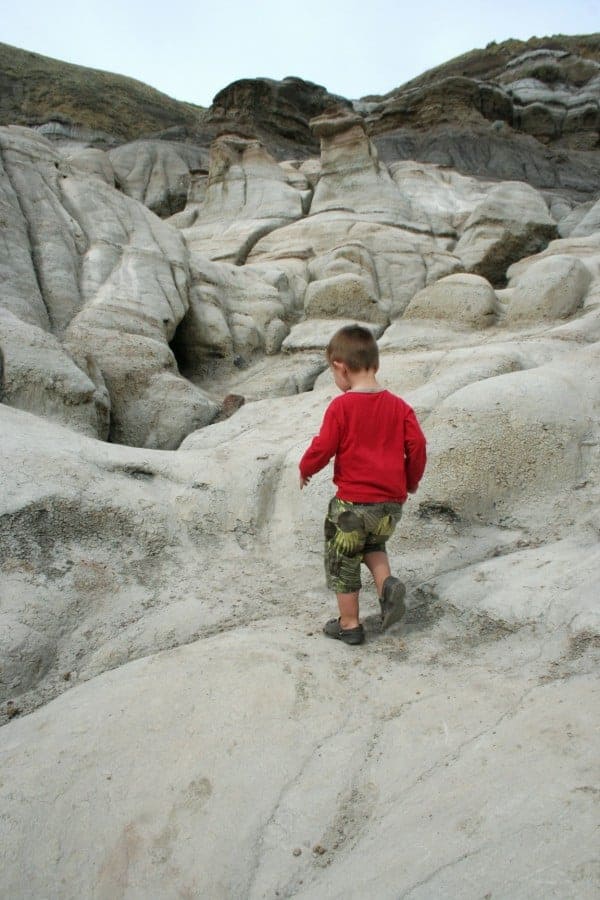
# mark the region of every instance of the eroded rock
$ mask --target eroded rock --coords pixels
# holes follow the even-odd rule
[[[461,259],[467,271],[485,277],[493,284],[503,283],[508,265],[525,256],[532,255],[545,247],[551,238],[557,235],[556,224],[550,215],[542,198],[534,189],[523,183],[505,183],[493,188],[467,219],[463,234],[454,249],[454,253]]]
[[[492,325],[496,316],[496,295],[488,281],[480,276],[464,273],[446,276],[420,291],[412,298],[404,314],[406,318],[442,319],[454,323],[482,328]]]

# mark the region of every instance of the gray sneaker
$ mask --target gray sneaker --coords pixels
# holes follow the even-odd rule
[[[325,625],[323,629],[324,634],[329,637],[340,640],[345,643],[351,645],[358,645],[363,643],[365,639],[363,625],[361,624],[354,628],[350,629],[342,629],[339,618],[335,619],[330,619]]]
[[[388,576],[384,582],[383,587],[383,597],[379,599],[382,617],[382,628],[385,630],[402,619],[406,610],[404,599],[406,592],[406,586],[397,578],[393,576]]]

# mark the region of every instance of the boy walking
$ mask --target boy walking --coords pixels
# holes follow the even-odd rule
[[[372,574],[380,601],[383,629],[402,619],[405,611],[405,585],[391,574],[385,545],[400,519],[407,494],[416,492],[426,465],[426,441],[412,408],[401,399],[382,387],[375,378],[380,364],[377,344],[370,330],[358,325],[350,325],[340,329],[330,340],[326,353],[336,386],[343,392],[326,409],[319,434],[314,438],[299,463],[301,489],[335,456],[333,480],[338,490],[330,503],[325,521],[325,563],[327,586],[336,592],[340,616],[325,623],[324,634],[350,644],[362,644],[365,632],[359,618],[360,565],[363,561]]]

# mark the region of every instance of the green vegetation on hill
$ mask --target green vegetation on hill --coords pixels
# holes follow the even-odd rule
[[[600,62],[600,33],[590,35],[578,36],[555,35],[548,37],[533,37],[526,41],[510,39],[500,43],[492,42],[482,49],[474,49],[430,70],[401,86],[393,89],[384,96],[388,97],[395,94],[400,90],[422,86],[452,76],[462,76],[470,78],[486,80],[495,78],[502,72],[508,62],[526,52],[542,49],[561,50],[576,54],[584,58]],[[370,96],[362,99],[384,99]]]
[[[127,141],[178,126],[195,129],[204,108],[178,101],[132,78],[58,61],[41,55],[0,43],[0,124],[40,125],[52,121],[93,130]]]

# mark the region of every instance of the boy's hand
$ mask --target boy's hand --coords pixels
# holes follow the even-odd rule
[[[303,477],[300,473],[299,480],[300,486],[300,490],[310,482],[311,478],[309,477]]]

